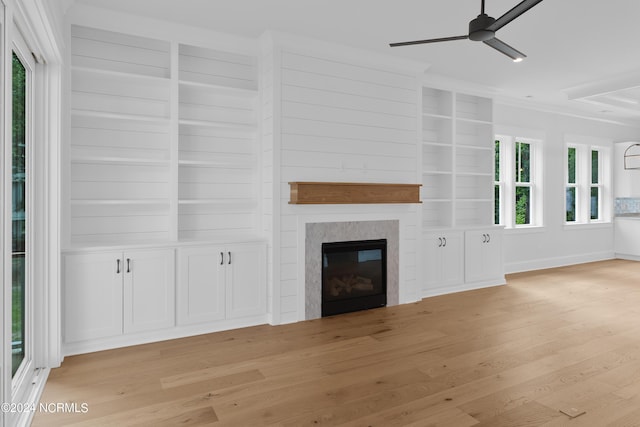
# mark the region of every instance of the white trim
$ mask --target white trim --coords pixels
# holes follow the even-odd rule
[[[571,231],[588,229],[605,228],[613,228],[613,222],[597,221],[592,221],[588,223],[565,223],[563,227],[564,231]]]
[[[268,323],[267,315],[264,314],[255,316],[238,319],[231,319],[186,326],[177,326],[172,328],[121,335],[105,338],[82,341],[69,343],[65,343],[63,347],[63,354],[67,356],[130,346],[175,339],[198,335],[247,327],[261,325]]]
[[[499,184],[501,190],[500,219],[506,230],[523,229],[529,229],[537,227],[544,227],[544,214],[543,205],[544,201],[543,168],[543,140],[529,137],[518,136],[522,133],[505,134],[496,132],[493,139],[500,141],[500,170],[499,181],[494,181],[494,185]],[[515,143],[517,142],[529,144],[530,163],[529,182],[518,182],[515,175],[516,153]],[[525,187],[529,188],[530,201],[529,224],[516,224],[516,197],[515,193],[517,187]],[[513,131],[517,131],[517,128],[508,128]],[[530,135],[533,131],[524,132]],[[508,130],[505,126],[501,130]],[[539,130],[536,134],[540,135]]]
[[[573,227],[580,225],[610,224],[613,219],[613,179],[612,175],[613,163],[611,141],[587,136],[583,137],[573,135],[565,137],[564,152],[564,200],[565,211],[563,223],[564,227]],[[576,189],[576,208],[575,221],[566,222],[566,189],[570,187]],[[592,221],[590,211],[590,196],[592,187],[599,187],[599,218]],[[570,147],[576,149],[575,184],[568,184],[568,153]],[[592,184],[591,165],[591,151],[598,151],[598,170],[599,176],[597,185]],[[584,139],[584,143],[580,143],[580,139]]]
[[[7,5],[2,47],[3,65],[3,100],[5,117],[10,117],[11,91],[11,62],[12,40],[19,32],[24,36],[27,46],[23,51],[24,60],[38,59],[33,78],[35,87],[33,104],[35,108],[33,119],[34,170],[32,178],[35,189],[33,193],[33,210],[38,213],[31,232],[36,241],[33,247],[34,264],[32,277],[37,288],[35,295],[35,324],[33,328],[33,367],[40,367],[27,382],[22,394],[13,402],[36,403],[42,391],[51,366],[58,366],[61,360],[59,287],[60,283],[59,264],[60,250],[59,204],[60,174],[59,151],[62,128],[61,100],[62,96],[61,78],[62,74],[62,10],[54,20],[53,13],[61,4],[38,0],[4,0]],[[11,356],[9,346],[3,345],[3,370],[0,380],[2,388],[0,395],[2,402],[10,402],[11,373]],[[10,338],[10,304],[7,299],[11,288],[5,284],[12,279],[5,268],[2,275],[4,284],[3,319],[3,344]],[[12,236],[5,212],[11,204],[10,194],[5,193],[10,180],[10,167],[3,177],[2,200],[3,212],[0,216],[5,231],[3,236]],[[27,413],[18,415],[0,414],[0,425],[28,426],[34,413]],[[4,126],[5,154],[10,152],[11,131],[9,126]],[[2,242],[5,254],[10,252],[10,241],[6,237]],[[11,155],[4,157],[9,163]]]
[[[10,254],[11,235],[8,217],[11,215],[11,198],[8,184],[11,180],[10,167],[10,135],[6,121],[9,116],[6,107],[10,104],[7,100],[5,95],[8,91],[8,80],[1,77],[7,75],[8,67],[4,52],[8,51],[8,31],[6,23],[6,18],[8,14],[4,1],[0,0],[0,26],[1,34],[0,39],[0,103],[3,107],[4,113],[0,113],[0,133],[4,136],[0,141],[0,160],[1,164],[0,171],[0,225],[1,230],[0,234],[1,254]],[[11,280],[10,271],[7,267],[7,263],[3,256],[0,262],[0,300],[2,304],[0,311],[2,316],[0,337],[2,341],[0,352],[0,403],[11,402],[11,348],[5,344],[11,341],[11,293],[9,284]],[[8,419],[10,414],[0,411],[0,426],[8,425]]]
[[[631,255],[619,253],[615,252],[617,253],[614,254],[616,259],[620,259],[634,261],[640,261],[640,256],[635,255]]]
[[[430,289],[427,292],[423,291],[422,296],[423,298],[427,298],[437,296],[469,291],[505,285],[507,284],[506,280],[504,276],[499,279],[489,281],[465,283],[453,286],[446,286]]]
[[[108,31],[115,31],[123,33],[162,40],[171,40],[186,44],[214,49],[227,51],[231,50],[235,53],[251,55],[257,55],[259,51],[257,40],[185,25],[172,22],[154,19],[137,15],[121,13],[112,10],[76,3],[68,10],[67,17],[70,24],[91,27]]]
[[[40,278],[42,257],[40,239],[46,237],[41,234],[39,219],[34,213],[39,212],[40,202],[42,195],[37,193],[38,177],[36,173],[42,157],[34,145],[38,143],[36,137],[37,120],[36,83],[36,74],[35,63],[28,46],[22,37],[18,29],[14,27],[11,36],[11,50],[6,52],[8,57],[12,57],[14,53],[25,69],[25,156],[26,160],[25,169],[25,225],[26,231],[25,254],[25,275],[24,294],[25,302],[23,347],[25,351],[24,359],[12,380],[12,402],[25,402],[26,397],[30,392],[31,378],[36,366],[36,362],[40,357],[42,337],[35,334],[42,322],[40,317],[42,312],[35,308],[44,301],[36,296],[40,294],[40,287],[35,288]],[[13,105],[12,100],[6,99],[9,105],[6,124],[11,123],[8,127],[13,128]],[[13,82],[13,73],[6,75],[8,81]],[[8,146],[12,138],[6,142]],[[8,284],[12,282],[9,277]],[[7,207],[11,206],[10,202]]]
[[[615,255],[613,251],[604,251],[577,255],[537,259],[532,261],[525,261],[505,264],[505,273],[510,274],[529,271],[561,267],[599,261],[614,259]]]

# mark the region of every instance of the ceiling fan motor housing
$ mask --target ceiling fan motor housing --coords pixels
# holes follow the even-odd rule
[[[490,30],[486,29],[495,22],[495,19],[485,14],[481,14],[476,18],[469,22],[469,39],[475,41],[483,41],[491,39],[495,37],[495,31]]]

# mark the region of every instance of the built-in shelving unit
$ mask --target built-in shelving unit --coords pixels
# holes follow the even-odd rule
[[[184,240],[213,238],[228,231],[247,232],[256,227],[257,189],[256,137],[257,133],[257,66],[254,58],[185,45],[179,45],[179,139],[178,238]]]
[[[67,159],[70,164],[68,246],[76,248],[127,244],[200,240],[214,239],[221,234],[250,234],[257,229],[258,194],[257,171],[257,67],[255,57],[80,26],[71,26],[71,91],[70,108],[71,136]]]
[[[432,88],[424,87],[422,91],[422,115],[423,227],[430,229],[491,225],[493,204],[493,157],[492,144],[493,132],[491,99]]]
[[[71,33],[72,40],[71,63],[71,141],[69,151],[70,171],[70,243],[78,245],[85,245],[168,240],[170,232],[170,184],[168,179],[170,167],[170,43],[77,26],[73,26]]]

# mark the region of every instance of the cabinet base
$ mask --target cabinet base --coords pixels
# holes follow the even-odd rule
[[[181,338],[247,327],[267,324],[267,314],[257,316],[197,325],[181,326],[177,326],[173,328],[133,334],[122,335],[94,340],[90,340],[63,344],[63,355],[68,356],[112,349]]]
[[[425,298],[448,294],[468,291],[490,287],[506,285],[506,280],[504,276],[502,277],[487,281],[468,283],[463,283],[456,285],[442,286],[422,291],[422,297]]]

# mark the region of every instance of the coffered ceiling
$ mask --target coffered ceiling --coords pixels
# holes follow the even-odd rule
[[[495,96],[519,103],[540,105],[560,111],[640,124],[640,1],[634,0],[546,0],[498,31],[497,37],[528,55],[522,63],[516,63],[482,43],[463,40],[440,43],[390,48],[390,42],[462,35],[467,33],[468,22],[480,13],[480,0],[150,0],[75,0],[78,3],[255,38],[267,30],[276,30],[430,63],[429,73],[463,81],[489,88]],[[497,18],[516,4],[519,0],[486,0],[486,13]]]

